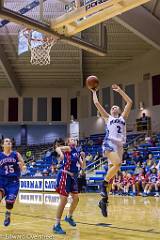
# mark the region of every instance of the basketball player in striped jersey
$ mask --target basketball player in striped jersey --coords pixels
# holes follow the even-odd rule
[[[126,105],[122,113],[121,112],[120,108],[117,106],[112,106],[111,111],[110,109],[110,114],[106,112],[106,111],[99,102],[98,98],[97,97],[96,90],[90,89],[92,91],[93,95],[93,101],[97,109],[103,118],[105,122],[106,129],[106,133],[102,146],[103,153],[105,157],[107,157],[111,166],[108,171],[104,181],[103,180],[102,185],[101,194],[102,198],[99,203],[99,207],[101,208],[102,214],[104,217],[108,217],[107,216],[108,194],[107,189],[109,181],[114,177],[120,168],[122,160],[123,150],[123,145],[126,141],[126,120],[131,110],[132,105],[132,101],[130,98],[118,85],[114,84],[112,87],[113,91],[118,92],[126,102]]]
[[[59,234],[66,234],[66,233],[61,227],[61,219],[65,206],[67,203],[68,196],[71,195],[72,199],[72,201],[68,214],[65,218],[65,221],[69,223],[71,226],[76,227],[76,223],[73,219],[73,214],[77,206],[79,201],[78,190],[78,175],[80,168],[84,169],[85,165],[85,161],[81,161],[83,160],[79,158],[79,155],[76,148],[77,144],[77,141],[73,138],[69,138],[67,141],[67,146],[55,143],[55,149],[58,155],[59,165],[60,165],[57,177],[57,182],[56,191],[59,193],[60,197],[60,201],[59,205],[57,209],[56,218],[56,222],[53,228],[54,233]]]

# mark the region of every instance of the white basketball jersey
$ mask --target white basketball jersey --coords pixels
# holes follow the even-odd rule
[[[120,144],[124,144],[126,141],[126,124],[125,119],[121,116],[117,118],[113,117],[114,116],[109,116],[108,120],[106,124],[106,133],[105,140],[111,140],[116,142],[114,143]]]

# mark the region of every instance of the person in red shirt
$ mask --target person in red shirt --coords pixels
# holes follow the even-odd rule
[[[141,195],[140,190],[142,189],[143,192],[146,184],[146,182],[145,173],[143,168],[141,168],[139,174],[136,174],[135,177],[135,183],[137,194],[137,195]]]
[[[112,189],[112,193],[115,194],[116,189],[118,193],[119,195],[121,190],[122,191],[123,190],[122,183],[122,173],[120,172],[118,172],[113,180]]]
[[[127,176],[127,181],[126,190],[127,196],[129,194],[129,190],[131,189],[133,197],[134,196],[136,195],[135,182],[135,176],[130,173],[128,173]]]
[[[122,183],[123,191],[124,195],[127,195],[127,172],[122,172]]]

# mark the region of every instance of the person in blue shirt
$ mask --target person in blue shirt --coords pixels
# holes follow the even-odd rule
[[[56,218],[56,222],[53,228],[54,233],[59,234],[66,234],[66,232],[62,229],[60,224],[62,215],[69,195],[70,194],[72,198],[72,201],[70,206],[68,215],[65,217],[65,221],[69,223],[69,224],[75,228],[76,224],[72,217],[75,210],[77,206],[79,201],[78,192],[78,175],[80,168],[84,168],[84,163],[79,157],[79,155],[76,148],[77,142],[75,139],[71,138],[70,137],[67,141],[67,146],[63,146],[58,144],[57,143],[55,149],[58,155],[59,165],[59,169],[57,177],[57,181],[56,190],[59,193],[60,197],[60,201],[59,205],[57,209]]]
[[[2,144],[3,152],[0,152],[0,202],[4,197],[5,199],[6,205],[6,209],[4,222],[4,226],[9,226],[11,219],[10,221],[11,212],[13,208],[15,201],[19,191],[19,178],[21,174],[21,171],[24,165],[24,162],[22,156],[17,152],[12,150],[12,143],[11,139],[7,138],[5,138],[2,142]]]

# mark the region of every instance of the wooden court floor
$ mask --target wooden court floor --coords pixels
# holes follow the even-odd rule
[[[74,217],[77,222],[77,227],[75,228],[69,226],[66,222],[62,221],[62,226],[67,232],[67,234],[62,236],[56,235],[52,233],[52,226],[54,222],[56,209],[56,205],[58,202],[58,198],[53,195],[47,194],[48,195],[37,194],[21,193],[20,197],[17,200],[12,216],[12,224],[8,227],[3,227],[3,221],[5,208],[3,202],[0,207],[0,239],[39,239],[37,240],[46,239],[80,240],[78,239],[87,240],[89,239],[94,240],[136,240],[160,240],[160,198],[156,198],[152,197],[148,198],[136,197],[132,197],[110,196],[109,217],[107,218],[102,217],[97,206],[99,195],[90,193],[80,195],[80,202]],[[67,213],[67,207],[64,212]]]

